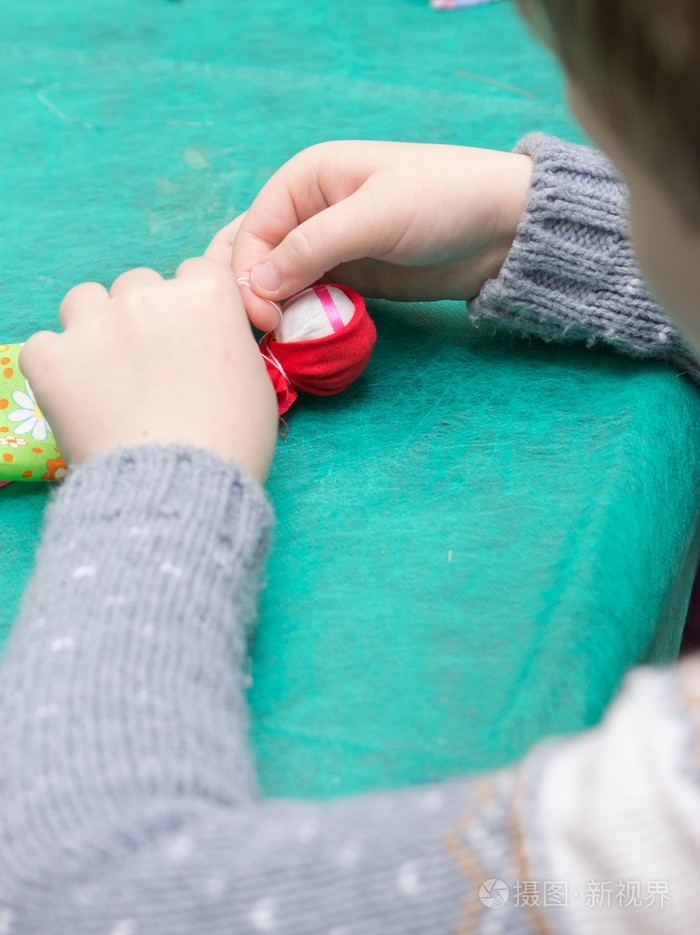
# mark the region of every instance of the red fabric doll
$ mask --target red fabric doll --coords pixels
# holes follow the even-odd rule
[[[376,339],[376,330],[360,295],[347,287],[336,285],[316,285],[302,291],[285,302],[282,307],[282,320],[276,329],[264,335],[260,343],[269,374],[277,393],[280,416],[288,410],[297,397],[297,389],[316,395],[329,395],[340,392],[358,377],[369,361]]]

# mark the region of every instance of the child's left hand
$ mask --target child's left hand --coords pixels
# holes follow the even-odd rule
[[[32,335],[21,351],[20,364],[54,433],[63,456],[69,464],[79,464],[95,454],[121,446],[178,443],[211,449],[226,459],[235,460],[260,483],[267,477],[275,446],[278,418],[275,394],[247,318],[232,271],[223,264],[207,258],[191,258],[180,265],[173,280],[165,280],[154,270],[139,267],[117,277],[109,293],[100,283],[83,283],[69,291],[58,310],[64,333],[45,331]]]

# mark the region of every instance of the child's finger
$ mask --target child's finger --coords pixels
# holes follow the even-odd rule
[[[277,303],[259,297],[252,290],[248,276],[244,275],[236,278],[248,318],[254,326],[263,331],[269,331],[277,327],[281,319],[281,308]],[[205,251],[204,256],[219,261],[232,268],[234,245],[240,229],[248,213],[244,212],[223,228],[216,234]]]
[[[18,359],[20,370],[32,386],[33,391],[40,396],[42,389],[42,375],[49,376],[50,370],[48,365],[53,356],[57,355],[60,337],[57,333],[46,330],[35,333],[29,337],[22,347]]]
[[[102,284],[94,282],[86,282],[73,287],[65,296],[59,308],[59,319],[64,329],[68,328],[72,322],[75,322],[82,314],[92,314],[96,306],[103,305],[108,296],[108,292]]]
[[[175,279],[208,279],[236,293],[234,276],[230,266],[208,256],[188,258],[179,265],[175,273]]]
[[[236,280],[249,319],[256,328],[266,332],[275,329],[281,323],[282,311],[280,305],[270,300],[262,299],[253,291],[249,281],[245,276]]]
[[[234,274],[230,267],[209,256],[191,258],[183,262],[177,270],[175,275],[177,279],[188,278],[201,279],[204,275],[232,290],[241,302],[251,323],[262,330],[268,331],[278,326],[281,319],[281,310],[277,304],[260,298],[253,293],[248,284],[241,280],[234,280]]]
[[[156,271],[150,268],[135,268],[125,272],[115,279],[109,292],[110,298],[115,298],[123,292],[135,288],[143,288],[163,281],[163,277]]]
[[[251,286],[258,295],[278,299],[290,296],[319,280],[326,272],[345,262],[381,255],[393,245],[392,236],[383,225],[373,221],[371,211],[373,203],[372,183],[368,182],[356,192],[285,231],[283,222],[275,231],[271,227],[263,239],[278,244],[262,256],[259,233],[247,232],[247,224],[243,225],[234,248],[234,268],[238,271],[248,268]],[[252,262],[257,264],[251,268],[247,265]]]
[[[273,180],[259,193],[241,225],[234,243],[232,264],[237,280],[243,278],[249,282],[252,270],[265,262],[272,250],[282,243],[285,237],[304,220],[298,216],[296,203],[285,185]],[[281,299],[292,292],[283,295],[278,287],[276,291]]]
[[[216,233],[204,252],[203,256],[219,261],[230,267],[232,265],[233,247],[240,227],[248,212],[244,212]]]

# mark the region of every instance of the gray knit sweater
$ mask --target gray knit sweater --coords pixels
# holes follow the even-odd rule
[[[514,150],[534,157],[534,171],[527,205],[514,244],[497,279],[489,280],[471,306],[470,317],[477,323],[491,323],[525,336],[566,343],[604,344],[632,357],[665,359],[700,381],[700,364],[667,316],[651,298],[641,277],[628,237],[626,210],[627,192],[614,165],[597,150],[572,145],[541,133],[533,133],[521,140]]]
[[[692,661],[680,668],[633,675],[601,727],[578,739],[540,745],[520,766],[490,775],[323,803],[261,799],[248,743],[244,679],[245,646],[268,542],[271,511],[263,491],[234,464],[201,449],[145,445],[95,457],[67,478],[50,505],[34,572],[0,670],[0,935],[233,935],[259,933],[306,935],[426,935],[475,932],[686,932],[700,917],[695,873],[700,852],[699,665]],[[537,136],[527,142],[537,161],[530,204],[500,280],[488,283],[473,310],[480,319],[504,320],[524,333],[611,341],[627,351],[651,355],[665,353],[688,369],[693,365],[676,334],[644,293],[623,235],[623,190],[599,155]],[[642,909],[590,904],[583,898],[590,880],[640,880]],[[539,885],[538,899],[527,898],[527,881]]]

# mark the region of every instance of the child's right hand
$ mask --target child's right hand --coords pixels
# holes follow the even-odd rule
[[[512,244],[526,201],[532,175],[532,161],[529,156],[460,146],[360,141],[322,143],[300,152],[274,174],[259,193],[249,210],[218,232],[204,255],[231,263],[237,279],[251,284],[241,290],[250,320],[264,331],[276,327],[279,317],[269,300],[279,302],[320,279],[350,286],[365,296],[409,301],[474,298],[486,280],[496,276]]]

